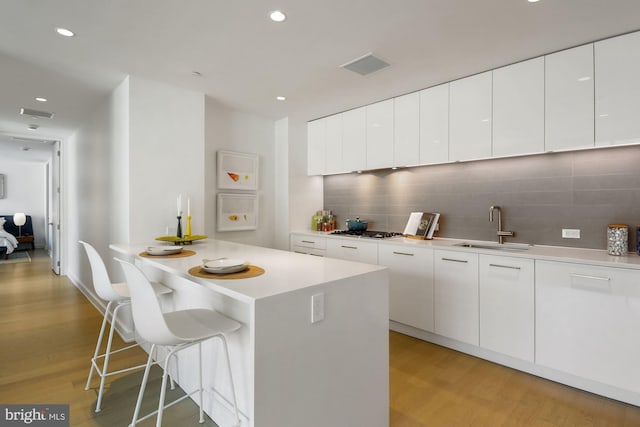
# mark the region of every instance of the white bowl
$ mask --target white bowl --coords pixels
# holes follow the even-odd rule
[[[249,267],[249,262],[245,260],[237,259],[223,258],[213,260],[203,260],[203,268],[206,272],[216,274],[227,274],[242,271]]]
[[[148,255],[157,256],[169,255],[179,253],[183,250],[183,246],[149,246],[146,251]]]

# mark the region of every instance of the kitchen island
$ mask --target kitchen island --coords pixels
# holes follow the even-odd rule
[[[388,311],[388,273],[385,267],[328,258],[314,257],[266,248],[208,239],[184,247],[195,252],[193,256],[174,258],[141,256],[148,244],[114,244],[110,246],[120,258],[132,260],[145,271],[149,279],[160,281],[174,290],[173,296],[161,302],[169,309],[196,308],[212,308],[243,323],[242,328],[228,338],[242,426],[262,427],[387,426],[389,418]],[[203,348],[205,379],[205,412],[222,427],[233,423],[230,388],[224,372],[224,357],[216,341],[210,341]],[[203,258],[214,259],[222,257],[243,259],[265,270],[264,274],[251,278],[232,280],[193,277],[188,271],[201,263]],[[197,380],[190,355],[185,351],[172,374],[187,393],[194,388]],[[323,302],[313,315],[312,297]]]

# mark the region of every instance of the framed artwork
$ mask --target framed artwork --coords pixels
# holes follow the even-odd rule
[[[217,231],[257,230],[258,207],[258,198],[256,194],[240,194],[218,193],[217,198]]]
[[[258,166],[259,160],[258,155],[219,150],[217,153],[217,185],[219,189],[250,190],[254,191],[258,189]]]

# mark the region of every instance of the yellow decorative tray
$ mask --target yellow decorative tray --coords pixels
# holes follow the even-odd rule
[[[204,235],[193,235],[185,236],[181,238],[174,236],[168,235],[170,236],[161,236],[156,238],[156,240],[168,242],[172,242],[176,245],[190,245],[193,241],[200,240],[208,238],[208,236]]]

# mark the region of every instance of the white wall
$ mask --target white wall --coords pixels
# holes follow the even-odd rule
[[[275,181],[276,152],[275,147],[275,121],[230,108],[207,96],[205,115],[206,142],[205,155],[205,183],[206,193],[205,210],[206,214],[205,227],[205,234],[217,239],[268,247],[274,247],[275,227],[276,220],[275,211],[276,190]],[[226,150],[257,154],[259,158],[259,213],[257,230],[225,232],[216,232],[216,196],[219,191],[216,187],[216,154],[218,150]]]
[[[186,231],[187,197],[191,198],[192,234],[204,234],[205,214],[205,170],[204,115],[205,107],[203,94],[184,90],[130,76],[130,110],[129,193],[130,242],[153,242],[155,238],[165,234],[169,226],[174,233],[177,225],[177,196],[181,193],[183,204],[183,230]]]
[[[305,121],[289,118],[288,138],[289,152],[289,226],[291,231],[311,230],[311,220],[316,211],[323,209],[323,176],[307,176],[307,125]]]
[[[274,226],[275,236],[273,248],[288,250],[289,248],[289,144],[288,138],[289,132],[289,122],[288,117],[275,122],[275,189],[275,208],[274,215],[277,219]]]
[[[120,222],[123,216],[122,212],[127,209],[127,196],[121,193],[126,190],[119,178],[114,181],[114,174],[122,173],[121,159],[115,156],[117,152],[116,147],[122,148],[126,143],[123,139],[123,128],[128,128],[128,97],[129,83],[127,79],[88,116],[82,128],[76,131],[72,137],[62,142],[62,195],[63,273],[68,275],[73,282],[92,291],[91,271],[84,251],[78,243],[78,239],[87,241],[96,248],[104,260],[114,281],[118,275],[107,245],[122,236],[121,229],[127,229],[128,221]]]
[[[5,174],[5,197],[0,200],[0,215],[12,215],[18,211],[32,216],[35,245],[39,247],[45,247],[46,189],[46,163],[25,162],[11,159],[0,158],[0,174]]]

